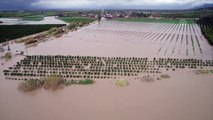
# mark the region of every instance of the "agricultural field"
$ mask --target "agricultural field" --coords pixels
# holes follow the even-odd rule
[[[207,39],[212,46],[213,44],[213,17],[200,17],[199,20],[196,21],[197,23],[200,27],[203,34]]]
[[[153,74],[158,73],[162,73],[166,70],[170,70],[174,71],[177,69],[203,69],[203,67],[212,67],[212,47],[203,35],[201,30],[198,24],[183,19],[178,22],[172,22],[168,21],[162,22],[161,21],[147,22],[107,21],[97,22],[73,32],[71,32],[58,39],[60,41],[49,41],[48,44],[43,44],[39,45],[35,48],[30,48],[27,50],[31,56],[29,56],[21,62],[25,67],[31,66],[30,73],[22,74],[24,72],[19,70],[18,71],[20,63],[17,64],[16,73],[12,72],[15,70],[5,72],[5,75],[9,76],[12,75],[26,77],[35,76],[36,78],[43,77],[51,73],[63,74],[65,79],[76,79],[80,76],[80,79],[95,78],[95,79],[104,78],[117,79],[120,75],[137,77],[139,73],[149,73]],[[68,76],[64,70],[67,67],[73,67],[74,65],[75,72],[67,70],[72,73],[73,76]],[[36,71],[32,72],[33,67],[37,67],[41,64],[40,68],[35,68],[35,70],[41,69],[42,73],[36,73]],[[44,69],[47,67],[56,67],[52,70],[48,71]],[[92,75],[87,75],[84,71],[89,71]],[[61,61],[57,64],[53,64],[54,61]],[[45,25],[47,29],[53,25]],[[168,58],[170,62],[166,61],[163,60]],[[109,65],[107,65],[108,61],[112,61]],[[87,69],[85,69],[85,65],[89,65]],[[40,61],[42,57],[42,60],[48,59],[46,61]],[[66,56],[71,54],[73,56],[66,57]],[[99,76],[103,74],[109,76]],[[53,56],[55,55],[63,55],[61,56]],[[60,70],[56,70],[56,68],[60,68]],[[68,20],[73,21],[73,18]],[[51,56],[45,56],[47,55],[53,55]],[[29,68],[25,68],[25,71]],[[132,65],[125,66],[129,64]],[[94,75],[99,75],[95,77]],[[37,55],[39,56],[32,56]],[[137,66],[130,66],[135,65]]]
[[[44,19],[45,15],[28,15],[30,16],[25,16],[21,17],[22,20],[33,21],[40,21]]]
[[[201,69],[204,67],[213,67],[213,60],[208,60],[186,59],[172,59],[168,58],[166,59],[162,58],[149,60],[148,58],[139,58],[133,57],[129,58],[115,57],[104,57],[82,56],[66,56],[59,55],[55,56],[28,56],[24,59],[17,63],[14,67],[10,67],[9,70],[4,70],[4,74],[6,77],[6,79],[15,80],[29,80],[27,78],[40,80],[40,77],[46,77],[52,74],[61,75],[64,79],[69,80],[93,79],[118,79],[125,76],[132,77],[136,77],[141,74],[148,73],[154,74],[161,73],[166,70],[169,71],[169,70],[173,71],[181,69],[193,69],[191,70]],[[213,70],[207,72],[213,73]]]
[[[8,92],[0,91],[1,95],[1,103],[12,103],[7,106],[3,106],[8,110],[0,109],[0,113],[5,113],[0,118],[23,119],[31,119],[36,120],[44,118],[55,119],[60,119],[59,117],[63,116],[65,120],[69,120],[71,115],[73,119],[93,120],[97,119],[128,120],[134,118],[153,120],[175,119],[192,120],[199,120],[205,117],[208,120],[212,120],[212,95],[213,83],[212,79],[213,73],[213,48],[204,36],[198,24],[194,23],[189,23],[185,19],[175,22],[168,21],[164,22],[160,21],[156,22],[140,22],[109,20],[104,20],[100,22],[95,22],[64,34],[60,37],[27,46],[24,44],[10,44],[10,56],[6,57],[7,52],[2,52],[3,59],[0,59],[1,67],[0,77],[2,80],[0,86]],[[35,91],[21,92],[16,89],[21,81],[22,88]],[[24,55],[15,55],[17,49],[25,52]],[[44,113],[48,110],[58,114],[49,115]],[[23,104],[27,106],[20,111],[14,108],[22,107]],[[59,90],[47,90],[51,85]],[[57,87],[62,84],[65,85],[62,89]],[[23,113],[28,112],[24,117],[19,115]],[[42,115],[42,117],[33,114],[36,112]],[[31,103],[39,103],[39,107],[37,104],[33,105]],[[16,99],[18,104],[13,104]],[[8,46],[2,46],[6,50]],[[84,116],[78,114],[83,112]],[[9,96],[7,94],[14,94]]]
[[[109,21],[105,21],[98,25],[94,25],[84,29],[80,32],[71,37],[73,37],[82,41],[88,42],[97,45],[101,45],[106,46],[111,43],[113,47],[117,45],[119,49],[124,49],[127,53],[131,53],[139,57],[146,56],[159,56],[172,57],[201,58],[205,57],[209,58],[212,54],[207,54],[212,49],[205,38],[202,34],[200,29],[197,24],[179,24],[157,23],[135,22],[123,22]],[[111,56],[117,52],[114,47],[114,52],[111,53]],[[149,54],[143,51],[149,49]],[[104,35],[107,39],[103,39]],[[79,36],[83,34],[85,36]],[[117,55],[120,56],[118,52]],[[147,48],[149,47],[153,49]],[[124,54],[126,53],[119,53]]]
[[[32,55],[39,55],[26,57],[21,63],[17,63],[18,68],[14,68],[20,72],[14,73],[11,71],[4,74],[9,75],[17,75],[29,77],[29,75],[38,77],[45,76],[52,73],[63,74],[65,78],[75,79],[81,76],[80,79],[91,78],[95,77],[92,75],[97,75],[95,78],[104,78],[99,75],[108,75],[108,78],[117,78],[117,75],[138,76],[139,73],[161,73],[165,70],[186,69],[201,69],[206,66],[212,66],[212,48],[208,42],[202,34],[200,27],[194,23],[187,24],[187,21],[173,24],[173,23],[130,22],[129,22],[111,21],[103,21],[100,23],[96,23],[81,29],[80,31],[72,32],[60,38],[60,43],[57,41],[52,41],[48,43],[29,50]],[[43,72],[38,74],[32,74],[37,72],[36,71],[26,74],[21,74],[24,72],[17,69],[22,65],[32,68],[40,66],[39,69]],[[74,66],[75,72],[70,71],[74,77],[70,77],[67,73],[65,69]],[[53,67],[57,71],[46,71],[45,67]],[[71,54],[77,56],[40,56],[43,55],[69,55]],[[86,74],[85,71],[90,72],[92,76]],[[164,61],[164,58],[168,58],[170,62],[168,64],[168,60]],[[61,61],[57,65],[54,61]],[[87,70],[83,68],[88,66]],[[40,69],[43,65],[44,69]],[[59,67],[63,67],[59,70],[58,70]],[[106,64],[110,61],[109,65]],[[32,62],[34,66],[31,66]],[[38,71],[38,68],[34,69]],[[39,50],[32,50],[37,49]],[[137,66],[130,66],[135,65]]]
[[[0,43],[5,41],[14,39],[19,38],[30,35],[45,31],[46,31],[54,27],[61,27],[66,25],[64,24],[49,24],[47,25],[0,25]]]
[[[180,12],[174,12],[164,13],[160,13],[160,17],[167,18],[190,18],[195,19],[193,18],[198,18],[203,15],[205,14],[206,15],[212,15],[213,13],[212,11],[207,11],[209,10],[205,11],[206,10],[202,11],[191,11],[185,12],[187,11],[183,12],[184,11]]]
[[[64,21],[68,23],[78,23],[87,24],[92,22],[96,20],[92,18],[80,17],[59,17],[59,19]]]

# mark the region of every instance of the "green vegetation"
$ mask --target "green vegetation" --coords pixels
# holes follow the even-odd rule
[[[66,27],[70,30],[71,30],[77,27],[79,25],[75,23],[71,23]]]
[[[168,23],[179,24],[181,20],[182,19],[161,19],[147,18],[121,18],[117,19],[114,19],[118,21],[131,22],[144,22],[159,23]],[[189,24],[193,24],[194,22],[194,20],[190,19],[186,19],[186,23]]]
[[[12,18],[16,17],[15,18],[19,17],[30,16],[28,15],[33,15],[33,13],[29,12],[16,12],[10,11],[12,12],[7,11],[9,12],[0,12],[0,18],[3,17],[8,18]]]
[[[60,13],[59,12],[51,11],[26,11],[22,12],[16,11],[2,11],[4,12],[0,12],[0,19],[1,17],[8,18],[19,18],[24,20],[28,20],[39,21],[43,19],[43,17],[50,16],[56,16]]]
[[[28,39],[24,39],[24,41],[25,45],[32,44],[32,43],[36,43],[38,41],[32,38],[26,38]],[[20,42],[20,41],[19,40],[19,42]]]
[[[197,23],[201,28],[201,30],[203,34],[212,46],[213,44],[213,16],[208,16],[204,17],[200,17],[199,20],[196,21]]]
[[[30,79],[20,83],[19,88],[20,89],[27,92],[30,91],[37,90],[35,89],[42,87],[42,85],[44,89],[50,89],[55,90],[59,88],[59,87],[63,85],[64,81],[63,83],[63,79],[62,76],[58,75],[51,75],[47,77],[42,80],[38,80]]]
[[[44,15],[28,15],[30,16],[25,16],[21,17],[22,20],[26,20],[31,21],[29,20],[35,21],[39,21],[44,20],[42,19],[46,16]]]
[[[80,80],[78,84],[86,85],[89,84],[93,84],[94,82],[94,81],[90,79],[86,79],[84,80]]]
[[[59,17],[59,19],[68,23],[70,24],[67,26],[67,29],[72,30],[78,28],[76,27],[81,27],[94,21],[95,21],[95,19],[86,17]]]
[[[205,28],[207,29],[202,29],[202,31],[204,35],[211,45],[213,45],[213,28]]]
[[[61,84],[62,86],[64,82],[63,81],[63,77],[60,75],[51,75],[47,77],[43,80],[44,84],[43,85],[44,89],[50,89],[55,90],[61,86]]]
[[[213,70],[209,69],[211,70],[207,69],[202,69],[204,70],[196,70],[195,73],[198,74],[213,74]]]
[[[176,12],[178,11],[174,12],[163,12],[159,14],[160,17],[169,18],[199,18],[200,16],[207,15],[213,15],[213,11],[209,10],[211,11],[207,10],[200,10],[202,11],[199,10],[197,11],[180,11]]]
[[[78,80],[80,81],[76,80],[69,80],[64,82],[65,85],[67,86],[72,85],[76,85],[74,84],[78,85],[76,84],[85,85],[94,84],[95,82],[95,81],[90,79],[87,79],[83,80]]]
[[[52,28],[49,30],[45,32],[43,32],[39,34],[32,36],[26,37],[21,39],[15,40],[16,43],[20,43],[24,42],[25,44],[26,45],[37,42],[42,40],[46,40],[44,39],[52,36],[57,37],[63,36],[62,35],[65,33],[67,33],[67,30],[63,28],[59,28],[56,27]]]
[[[56,24],[58,25],[53,24],[50,24],[46,25],[0,25],[0,43],[5,41],[8,40],[14,39],[30,35],[41,32],[46,31],[54,27],[61,27],[66,25],[64,24]]]
[[[22,19],[29,18],[37,19],[42,18],[43,20],[43,17],[50,16],[77,16],[81,13],[83,12],[74,11],[3,11],[1,12],[0,10],[0,19],[1,17],[10,18],[24,18]],[[86,11],[84,12],[85,14],[86,12]]]
[[[163,74],[159,76],[163,79],[165,79],[169,78],[171,77],[167,74]]]
[[[19,18],[23,20],[27,20],[32,21],[30,20],[34,21],[38,21],[43,20],[43,18],[47,15],[43,13],[39,13],[27,12],[3,12],[1,13],[0,11],[0,19],[1,17],[10,18]]]
[[[71,23],[80,24],[81,22],[82,25],[91,23],[91,22],[95,21],[95,19],[86,17],[60,17],[58,18],[66,22]]]
[[[19,85],[19,89],[24,91],[26,92],[35,90],[42,87],[47,90],[50,89],[55,90],[60,88],[64,86],[64,85],[67,86],[75,84],[81,85],[85,85],[94,84],[95,82],[95,81],[90,79],[80,80],[67,80],[69,81],[64,80],[62,76],[60,75],[52,74],[54,75],[51,75],[40,80],[36,79],[32,79],[26,80],[25,81],[20,83]]]
[[[31,80],[27,80],[25,81],[20,83],[19,85],[19,89],[24,91],[27,92],[35,90],[41,87],[42,87],[42,82],[38,80],[37,80],[29,79]]]
[[[129,85],[127,84],[129,84],[127,80],[117,80],[116,82],[116,86],[122,87],[127,86]]]
[[[10,52],[9,52],[5,53],[6,54],[2,57],[6,60],[8,60],[12,58],[12,56]]]
[[[84,56],[77,56],[49,55],[44,56],[42,55],[37,55],[33,56],[27,56],[22,60],[8,70],[3,71],[8,79],[16,80],[20,76],[33,78],[38,77],[47,77],[51,74],[57,74],[62,75],[65,79],[69,80],[69,79],[73,80],[98,79],[116,79],[122,76],[136,76],[141,73],[162,73],[162,70],[172,70],[172,71],[180,69],[194,69],[201,68],[207,66],[213,66],[213,60],[209,60],[189,59],[185,59],[163,58],[155,58],[151,60],[147,58],[138,58],[132,57],[134,58],[111,57],[106,57]],[[21,77],[20,80],[24,80]],[[75,66],[75,68],[72,67]]]

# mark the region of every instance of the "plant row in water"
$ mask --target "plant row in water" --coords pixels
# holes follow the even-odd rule
[[[26,80],[24,81],[19,84],[19,89],[23,90],[24,91],[31,91],[42,87],[47,90],[50,89],[55,90],[59,88],[65,86],[63,85],[67,86],[75,84],[82,85],[94,84],[94,81],[90,79],[85,79],[77,81],[75,80],[64,80],[62,76],[60,75],[53,74],[49,76],[42,79],[32,79]]]
[[[9,69],[3,71],[6,78],[13,77],[13,79],[17,79],[18,76],[22,80],[29,78],[38,78],[45,77],[49,76],[53,74],[57,74],[61,75],[66,79],[100,79],[117,78],[121,76],[136,76],[142,73],[162,73],[163,70],[170,70],[174,71],[177,69],[202,69],[205,67],[213,67],[213,60],[184,59],[160,58],[153,58],[151,61],[147,58],[139,58],[131,57],[133,58],[111,57],[105,57],[83,56],[63,56],[59,55],[57,56],[27,56],[13,67],[9,67]]]

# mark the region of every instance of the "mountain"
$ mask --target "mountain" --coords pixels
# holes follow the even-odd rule
[[[206,4],[192,8],[195,10],[201,10],[206,9],[213,10],[213,4]]]

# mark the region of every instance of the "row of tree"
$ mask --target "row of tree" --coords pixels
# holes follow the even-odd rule
[[[66,25],[64,24],[47,24],[43,25],[0,25],[0,43],[5,41],[14,39],[30,35],[45,31],[46,31],[54,27],[61,27]]]
[[[203,17],[200,17],[199,20],[196,21],[199,25],[201,28],[201,30],[203,34],[212,46],[213,44],[213,16],[207,16]]]

